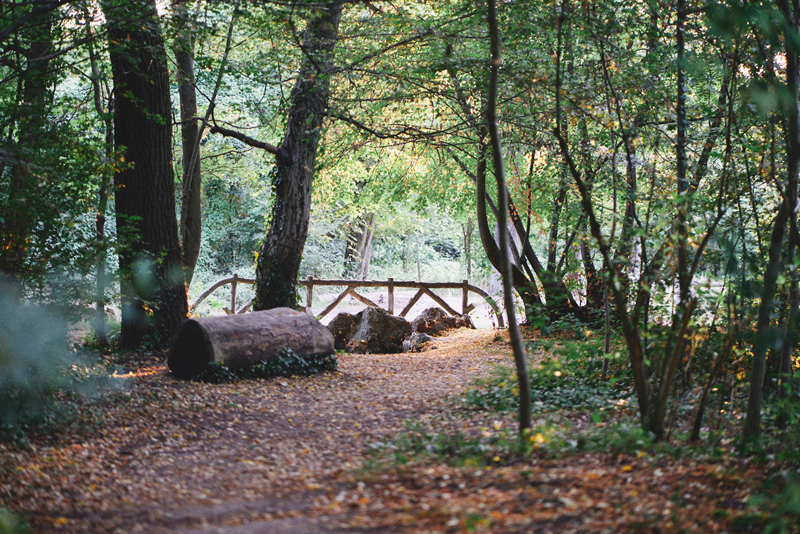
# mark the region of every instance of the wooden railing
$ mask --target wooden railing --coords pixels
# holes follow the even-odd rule
[[[500,327],[504,327],[503,315],[494,300],[483,290],[465,280],[461,282],[437,282],[395,281],[392,277],[385,281],[323,280],[309,276],[299,284],[307,289],[305,311],[313,316],[312,306],[314,286],[344,286],[345,288],[325,309],[316,316],[319,320],[327,315],[349,295],[368,306],[381,307],[370,299],[358,293],[356,289],[365,287],[370,288],[387,287],[387,310],[390,314],[395,315],[394,296],[395,288],[409,288],[419,290],[398,315],[404,317],[423,296],[427,295],[451,315],[468,314],[475,308],[475,304],[468,304],[469,292],[478,293],[491,307]],[[238,310],[236,306],[237,286],[241,284],[251,285],[255,283],[254,279],[242,278],[235,274],[231,277],[221,280],[215,283],[202,293],[192,305],[190,311],[194,311],[199,304],[219,288],[231,284],[230,307],[223,307],[224,311],[229,314],[247,312],[253,304],[252,300]],[[462,293],[461,313],[458,312],[442,298],[433,292],[434,289],[461,289]]]

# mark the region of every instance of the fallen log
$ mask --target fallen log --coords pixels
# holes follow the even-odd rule
[[[281,349],[288,348],[300,356],[322,356],[334,353],[334,340],[330,331],[312,316],[287,308],[277,308],[270,310],[243,314],[220,316],[186,320],[177,332],[168,356],[168,366],[177,378],[187,379],[199,375],[211,362],[222,363],[231,369],[247,368],[259,362],[271,361]]]

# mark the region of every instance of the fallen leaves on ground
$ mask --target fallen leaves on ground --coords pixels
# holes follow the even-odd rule
[[[485,413],[460,411],[447,401],[497,363],[511,364],[508,348],[493,331],[460,330],[436,341],[436,350],[410,355],[340,355],[339,373],[285,379],[244,381],[218,385],[175,381],[163,364],[152,363],[133,369],[122,392],[82,407],[81,415],[60,434],[33,436],[27,449],[0,443],[0,504],[26,516],[35,532],[201,532],[207,528],[282,520],[304,525],[312,518],[317,531],[436,532],[716,531],[726,528],[730,517],[741,509],[758,479],[755,469],[732,463],[702,464],[693,461],[581,453],[558,459],[531,458],[489,467],[454,467],[413,460],[405,466],[364,470],[365,463],[413,423],[442,432],[476,432],[487,426],[496,430],[516,424],[510,419],[490,421]]]

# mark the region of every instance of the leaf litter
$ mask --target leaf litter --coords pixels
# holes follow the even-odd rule
[[[492,330],[459,330],[436,340],[435,349],[416,354],[339,355],[339,371],[315,376],[241,381],[229,385],[175,381],[160,360],[148,360],[130,370],[125,390],[81,407],[79,416],[57,434],[31,435],[28,448],[0,442],[0,504],[26,517],[33,532],[153,533],[180,532],[538,532],[713,532],[729,530],[730,518],[743,508],[763,476],[752,464],[728,458],[709,464],[689,458],[656,457],[643,453],[631,456],[610,452],[578,452],[558,458],[536,456],[496,460],[496,465],[452,465],[413,455],[402,463],[390,461],[393,440],[409,431],[409,424],[438,433],[491,434],[516,427],[512,417],[467,410],[451,401],[497,364],[512,365],[508,345]],[[380,467],[370,467],[376,456],[387,455]]]

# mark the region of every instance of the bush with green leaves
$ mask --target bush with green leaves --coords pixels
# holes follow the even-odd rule
[[[110,384],[106,381],[108,374],[103,365],[87,353],[80,353],[70,346],[67,335],[67,325],[60,317],[21,297],[17,288],[9,284],[0,284],[0,380],[0,428],[4,434],[19,435],[28,425],[45,422],[54,419],[55,396],[57,392],[85,395],[94,393]]]
[[[541,341],[529,345],[532,353],[537,350],[543,350],[553,355],[544,360],[541,365],[531,369],[530,378],[533,399],[538,407],[578,409],[584,408],[601,409],[614,406],[635,403],[627,371],[623,367],[613,369],[617,376],[602,380],[603,356],[600,342],[582,341],[566,341],[556,347],[553,341]],[[467,404],[482,409],[500,411],[513,411],[518,409],[518,393],[517,380],[512,367],[499,366],[487,377],[478,379],[466,393],[464,399]]]
[[[328,371],[336,371],[338,367],[337,354],[304,356],[298,355],[288,347],[280,350],[274,359],[257,363],[250,367],[236,369],[232,369],[223,363],[213,362],[207,366],[201,373],[195,376],[192,380],[210,383],[230,383],[242,379],[251,379],[299,376],[308,376],[322,373]]]
[[[779,534],[787,534],[795,532],[800,524],[800,478],[796,475],[788,475],[780,474],[769,479],[763,493],[752,496],[747,503],[747,509],[741,514],[733,519],[734,529],[739,532],[759,532]]]
[[[11,512],[3,508],[0,508],[0,534],[29,534],[30,530],[26,524]]]

